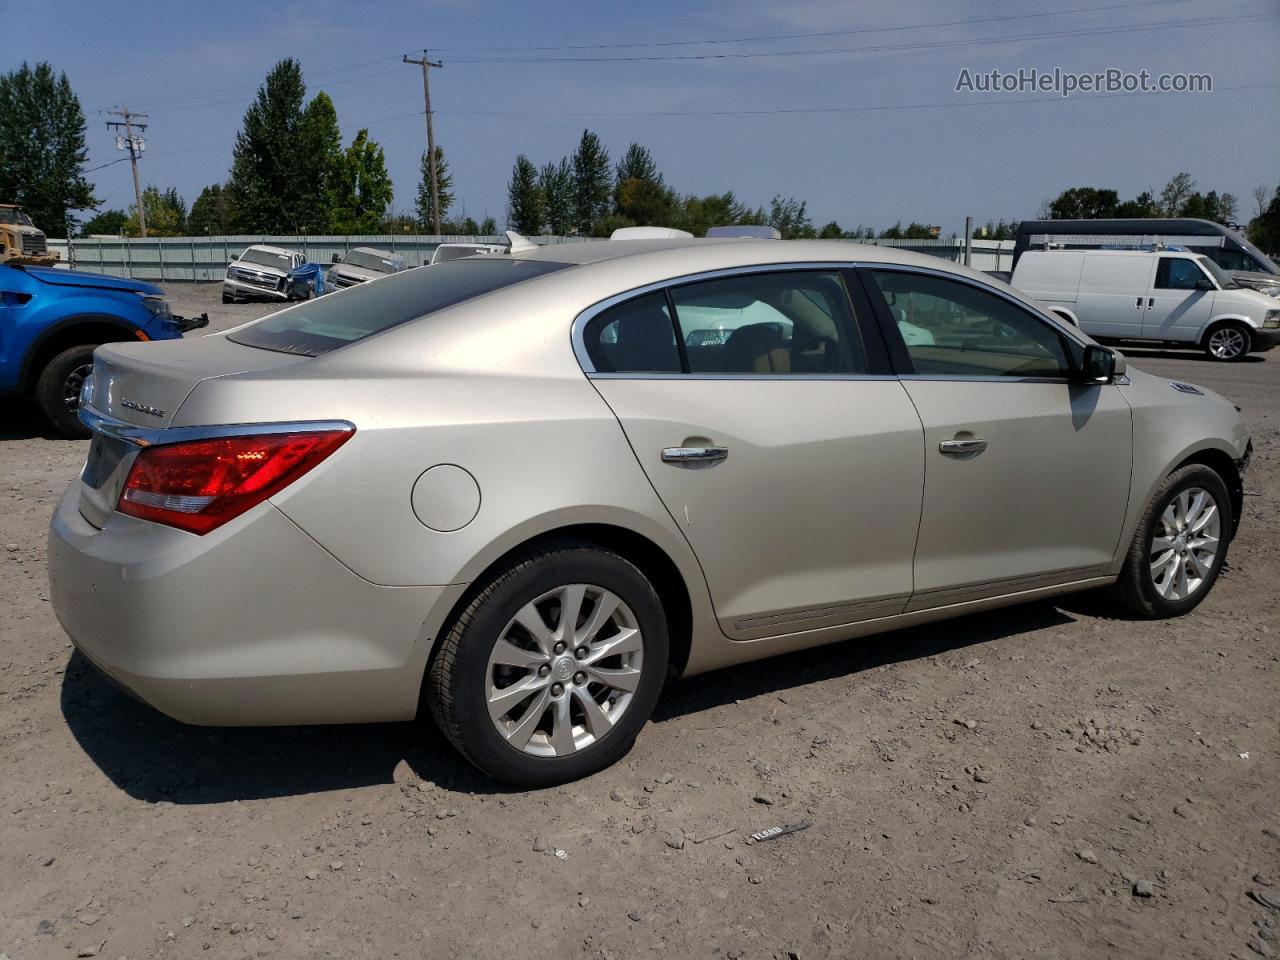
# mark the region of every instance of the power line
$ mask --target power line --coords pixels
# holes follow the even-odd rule
[[[1213,17],[1109,27],[1006,36],[911,42],[899,44],[883,44],[855,47],[775,51],[757,51],[728,53],[561,57],[524,58],[520,57],[456,57],[449,60],[452,64],[471,63],[493,64],[645,62],[699,61],[734,60],[781,57],[802,57],[948,48],[1000,43],[1007,43],[1126,33],[1139,29],[1146,31],[1276,20],[1276,16],[1260,15],[1234,17]]]
[[[898,31],[973,25],[1155,6],[1167,7],[1175,3],[1199,2],[1196,0],[1143,0],[1143,2],[1110,4],[1101,6],[946,21],[806,33],[765,35],[745,37],[693,40],[582,44],[553,46],[498,47],[436,47],[437,52],[490,52],[551,51],[596,49],[625,49],[655,47],[697,46],[812,39]]]

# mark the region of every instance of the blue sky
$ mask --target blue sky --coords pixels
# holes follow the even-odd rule
[[[346,140],[363,126],[384,146],[399,209],[411,209],[424,144],[420,72],[399,57],[428,45],[446,66],[431,75],[437,140],[446,150],[460,204],[473,216],[504,218],[506,181],[517,152],[540,163],[571,153],[584,126],[597,131],[616,158],[633,139],[651,148],[668,183],[687,193],[732,190],[745,202],[764,205],[776,192],[805,200],[815,224],[835,219],[847,227],[919,220],[959,231],[967,213],[979,220],[1034,217],[1044,201],[1070,185],[1111,186],[1127,197],[1188,170],[1202,188],[1236,193],[1245,219],[1253,213],[1252,188],[1280,182],[1280,6],[1272,0],[1168,0],[1160,4],[1094,0],[993,5],[969,0],[907,0],[891,4],[733,0],[646,3],[379,2],[368,0],[250,3],[88,2],[6,3],[0,70],[45,59],[67,73],[86,110],[91,166],[118,158],[102,112],[122,103],[151,115],[143,182],[177,189],[190,203],[204,185],[226,178],[234,136],[255,89],[275,61],[290,55],[302,61],[310,95],[323,88],[334,100]],[[1055,68],[1082,73],[1104,70],[1210,73],[1215,93],[1063,99],[1047,94],[955,93],[959,72]],[[700,55],[774,52],[788,55],[695,60],[518,63],[474,62],[507,58]],[[133,197],[127,162],[89,174],[106,206],[123,208]],[[680,45],[551,51],[494,49],[674,42]],[[816,33],[827,36],[708,45],[688,41]]]

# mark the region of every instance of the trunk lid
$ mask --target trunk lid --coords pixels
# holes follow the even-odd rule
[[[261,350],[240,345],[218,335],[170,341],[106,344],[95,350],[93,375],[87,400],[93,411],[106,417],[117,429],[95,429],[81,480],[80,511],[96,527],[101,527],[114,509],[130,466],[142,443],[164,442],[153,434],[170,426],[176,413],[197,384],[205,380],[284,367],[306,361],[307,357]],[[134,439],[125,438],[122,433],[136,433]]]

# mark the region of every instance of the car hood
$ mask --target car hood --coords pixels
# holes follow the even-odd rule
[[[163,297],[164,291],[155,285],[131,279],[62,269],[28,266],[23,268],[27,274],[44,283],[56,286],[81,287],[115,290]]]
[[[261,265],[253,262],[236,260],[231,262],[230,266],[252,272],[279,277],[286,277],[291,271],[267,265]]]

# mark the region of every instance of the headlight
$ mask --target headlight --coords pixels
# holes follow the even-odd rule
[[[1263,328],[1280,328],[1280,309],[1266,311],[1263,322]]]
[[[170,303],[162,297],[150,296],[143,296],[142,303],[146,310],[155,317],[164,319],[168,319],[172,314]]]

